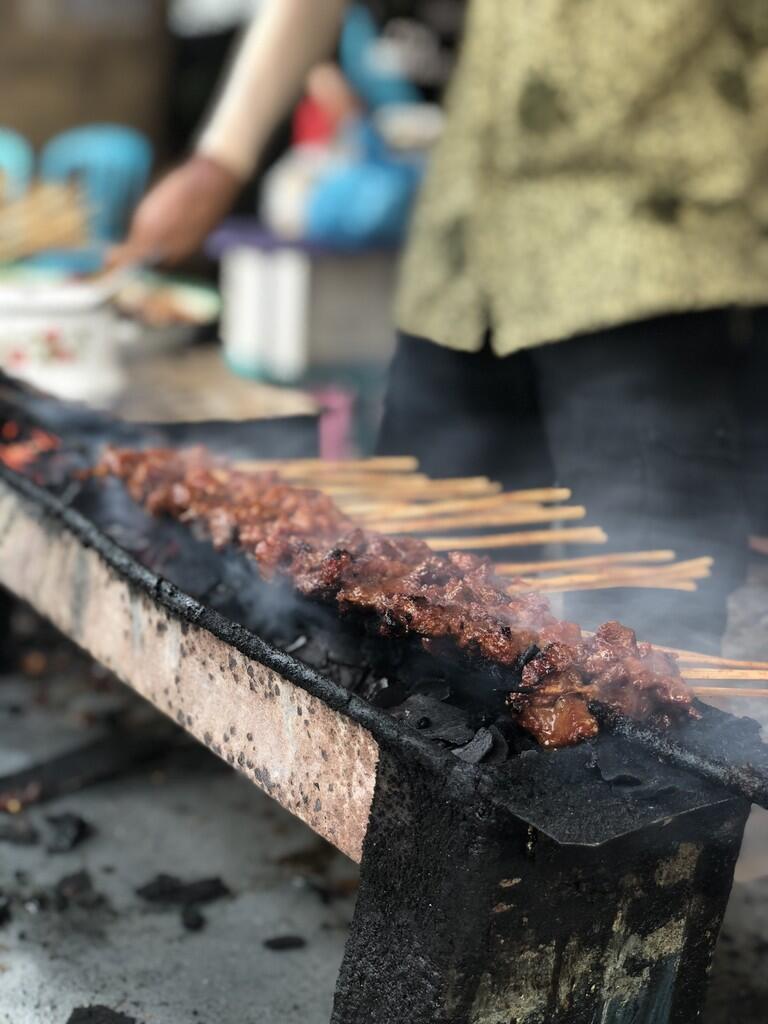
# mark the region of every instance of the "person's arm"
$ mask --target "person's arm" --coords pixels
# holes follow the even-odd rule
[[[327,55],[339,31],[346,0],[267,0],[242,42],[219,99],[191,157],[157,183],[137,207],[126,241],[112,251],[110,262],[116,264],[152,259],[173,263],[193,253],[232,206],[241,187],[252,172],[272,131],[301,89],[309,69]]]

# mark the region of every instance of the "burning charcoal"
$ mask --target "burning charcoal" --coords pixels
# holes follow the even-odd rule
[[[12,920],[11,901],[10,897],[4,894],[0,894],[0,927],[3,927],[9,924]]]
[[[53,830],[47,846],[48,853],[68,853],[94,834],[94,829],[87,821],[78,815],[71,813],[62,813],[64,814],[47,816],[46,820]]]
[[[5,842],[17,845],[36,845],[39,841],[39,834],[37,830],[29,821],[22,817],[16,816],[6,820],[0,820],[0,842]]]
[[[189,931],[194,932],[202,930],[206,924],[206,919],[198,907],[192,904],[187,904],[182,908],[181,917],[181,921],[184,928]]]
[[[419,694],[413,694],[394,713],[394,717],[419,729],[422,735],[431,740],[439,740],[451,746],[463,746],[472,740],[474,732],[467,722],[466,714],[460,709],[430,697]]]
[[[140,1024],[135,1018],[101,1005],[94,1005],[89,1007],[80,1007],[73,1010],[66,1024]]]
[[[490,729],[483,727],[478,730],[472,740],[464,746],[453,751],[454,755],[463,761],[469,764],[478,764],[491,753],[494,746],[494,735]]]
[[[231,891],[219,877],[212,877],[190,882],[184,882],[176,876],[160,873],[153,879],[135,891],[143,899],[152,903],[172,905],[185,905],[210,902],[231,895]]]
[[[292,935],[277,936],[264,940],[263,944],[267,949],[278,952],[295,950],[303,948],[307,945],[306,940],[300,936]]]
[[[54,902],[57,910],[63,911],[72,906],[84,909],[92,909],[104,905],[105,899],[103,895],[95,890],[90,874],[86,871],[81,871],[76,873],[62,877],[54,888]]]

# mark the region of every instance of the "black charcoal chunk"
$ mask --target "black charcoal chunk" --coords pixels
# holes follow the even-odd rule
[[[152,903],[171,905],[189,905],[210,902],[231,895],[231,891],[219,877],[206,878],[189,882],[185,882],[175,876],[161,873],[135,891],[143,899]]]
[[[267,949],[278,952],[297,950],[305,947],[307,944],[305,939],[299,936],[293,935],[283,935],[266,939],[263,944]]]
[[[494,745],[494,735],[490,729],[483,727],[478,730],[470,742],[464,746],[453,751],[454,755],[463,761],[470,764],[478,764],[492,752]]]
[[[62,877],[54,888],[54,902],[57,909],[62,911],[72,907],[90,910],[105,904],[105,897],[95,889],[90,874],[85,870]]]
[[[0,820],[0,842],[5,842],[17,845],[36,845],[39,841],[39,831],[28,821],[22,817],[17,816],[4,820]]]
[[[51,829],[51,834],[47,846],[48,852],[55,854],[69,852],[79,845],[85,840],[94,834],[94,829],[86,820],[74,813],[62,813],[64,814],[47,816],[46,820]]]
[[[101,1005],[94,1005],[87,1007],[80,1007],[73,1010],[66,1024],[140,1024],[135,1018]]]
[[[486,757],[484,763],[489,764],[498,764],[506,762],[509,756],[509,746],[503,734],[496,725],[491,725],[489,728],[493,741],[493,745],[489,753]]]
[[[422,694],[414,694],[406,699],[393,713],[394,717],[418,729],[426,739],[441,741],[451,746],[463,746],[470,742],[474,735],[474,730],[469,726],[465,712],[456,707]]]
[[[182,907],[181,918],[182,925],[185,929],[192,932],[196,932],[202,930],[206,924],[206,919],[199,908],[191,903]]]

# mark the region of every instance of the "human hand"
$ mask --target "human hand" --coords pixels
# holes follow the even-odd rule
[[[150,262],[176,263],[196,252],[209,234],[231,208],[242,185],[241,179],[215,160],[201,154],[195,154],[160,180],[141,201],[135,212],[125,241],[109,250],[106,263],[109,268],[133,263]]]

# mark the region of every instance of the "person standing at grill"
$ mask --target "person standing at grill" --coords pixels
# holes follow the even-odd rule
[[[405,256],[397,305],[398,346],[390,373],[379,451],[416,454],[432,474],[487,473],[515,486],[566,483],[621,549],[674,547],[680,556],[714,554],[715,574],[696,595],[632,592],[576,596],[567,611],[584,620],[619,614],[653,640],[714,648],[724,629],[726,596],[744,575],[748,526],[744,494],[746,448],[761,456],[768,447],[763,418],[745,421],[739,397],[768,330],[768,231],[768,13],[764,0],[474,0],[468,4],[463,49],[448,99],[448,126],[433,159]],[[271,0],[248,34],[217,106],[190,159],[158,184],[139,207],[124,251],[182,257],[195,249],[228,208],[311,65],[329,50],[343,16],[343,0]]]

